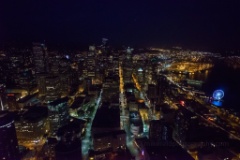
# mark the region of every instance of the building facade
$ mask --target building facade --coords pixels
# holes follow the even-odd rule
[[[49,104],[48,103],[49,117],[50,129],[51,131],[55,131],[59,128],[67,123],[67,121],[69,118],[68,107],[69,109],[68,102],[68,98],[66,97],[64,98],[58,99],[54,101]]]
[[[19,154],[18,143],[16,133],[13,116],[12,116],[10,112],[4,111],[0,111],[0,149],[0,159],[11,160],[19,160]]]

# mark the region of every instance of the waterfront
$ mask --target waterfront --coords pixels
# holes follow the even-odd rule
[[[221,62],[219,62],[214,65],[214,67],[208,70],[200,71],[193,74],[176,74],[176,75],[179,79],[180,80],[188,79],[192,80],[203,81],[203,83],[200,87],[200,85],[193,85],[193,87],[200,90],[205,92],[207,97],[208,96],[212,96],[214,90],[220,89],[224,91],[225,95],[223,99],[223,106],[228,109],[232,109],[239,112],[240,110],[238,106],[239,99],[240,97],[238,91],[239,93],[240,87],[240,69],[235,69],[232,67],[226,65]]]

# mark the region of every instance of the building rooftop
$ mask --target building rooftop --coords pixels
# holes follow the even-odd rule
[[[67,122],[67,124],[66,125],[58,129],[60,130],[57,131],[57,135],[60,137],[64,135],[64,134],[69,132],[73,132],[77,134],[81,132],[82,130],[83,125],[87,122],[85,121],[80,119],[72,118]]]
[[[127,89],[134,89],[135,88],[134,83],[126,83],[124,86],[125,91]]]
[[[99,128],[113,128],[120,127],[120,109],[118,108],[109,108],[106,106],[107,107],[102,107],[99,109],[98,109],[95,117],[93,121],[93,129],[94,127]]]
[[[33,107],[29,107],[27,111],[23,114],[23,119],[34,123],[34,122],[38,122],[40,120],[44,118],[47,118],[48,114],[48,109],[47,107],[37,106],[31,106]]]
[[[74,160],[78,160],[80,156],[80,160],[81,158],[81,140],[79,139],[77,139],[73,141],[69,144],[63,143],[64,142],[59,142],[55,147],[56,155],[56,159],[60,159],[65,160],[69,159]]]
[[[74,101],[70,107],[70,108],[75,109],[80,107],[81,105],[81,103],[82,105],[85,99],[85,97],[77,97],[77,99],[76,97]]]

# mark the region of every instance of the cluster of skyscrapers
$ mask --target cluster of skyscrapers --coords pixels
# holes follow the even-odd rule
[[[0,158],[8,160],[29,159],[94,159],[129,159],[133,158],[145,160],[152,159],[183,159],[190,160],[197,156],[201,159],[210,155],[216,158],[215,148],[207,148],[211,153],[204,152],[205,147],[203,143],[209,140],[208,135],[212,138],[208,145],[215,145],[220,142],[227,146],[226,134],[215,128],[215,122],[206,122],[202,115],[210,111],[191,97],[184,87],[175,84],[169,76],[176,72],[192,75],[197,70],[201,71],[212,67],[210,58],[212,54],[204,53],[200,54],[193,52],[188,55],[180,49],[167,50],[163,49],[134,49],[130,47],[125,47],[121,49],[116,49],[109,47],[108,40],[104,38],[99,46],[91,45],[87,51],[50,51],[43,43],[32,43],[32,49],[19,50],[15,49],[6,50],[0,57],[0,104],[1,108],[0,115]],[[185,70],[183,66],[190,64],[180,62],[186,58],[201,62],[202,67],[195,67],[198,62],[193,62],[191,70]],[[220,156],[226,158],[234,157],[230,152]],[[239,153],[237,149],[230,149],[236,153]],[[214,134],[220,137],[214,139]],[[195,97],[199,101],[203,99]],[[174,69],[174,65],[179,66]]]

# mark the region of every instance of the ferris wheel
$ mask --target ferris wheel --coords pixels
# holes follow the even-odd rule
[[[224,92],[221,90],[216,90],[213,92],[213,96],[214,100],[221,100],[224,96]]]

